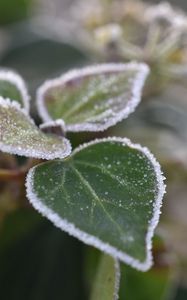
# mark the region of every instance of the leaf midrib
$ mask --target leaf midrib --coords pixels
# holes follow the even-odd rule
[[[90,163],[88,162],[84,162],[76,159],[76,162],[74,163],[82,164],[80,165],[87,166],[92,168],[96,168],[100,170],[109,176],[111,176],[109,177],[115,181],[117,181],[117,184],[118,182],[120,186],[124,187],[124,186],[128,189],[130,190],[128,186],[128,184],[126,184],[122,183],[119,179],[109,172],[106,168],[102,167],[98,166],[100,165]]]
[[[93,92],[89,95],[87,96],[87,100],[83,102],[79,101],[73,108],[72,106],[72,109],[66,112],[63,116],[65,118],[69,117],[76,112],[81,108],[82,109],[88,102],[92,102],[96,97],[97,99],[99,94],[100,95],[103,91],[103,83],[100,82],[97,86],[97,93],[93,93]],[[114,83],[116,80],[116,78],[113,78],[113,82],[111,83],[112,82],[107,83],[109,84],[109,87],[114,84]]]
[[[115,225],[120,234],[121,235],[125,234],[124,233],[123,229],[120,227],[118,223],[116,223],[116,222],[110,214],[106,209],[104,205],[102,203],[97,194],[90,184],[85,178],[76,168],[73,164],[71,164],[71,168],[80,180],[82,183],[87,189],[91,194],[95,202],[97,202],[101,207],[107,216],[110,221]]]

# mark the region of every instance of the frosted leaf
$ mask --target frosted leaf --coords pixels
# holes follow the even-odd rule
[[[46,122],[58,119],[63,119],[66,125],[66,131],[102,131],[122,120],[135,110],[140,101],[142,89],[146,78],[149,72],[147,65],[138,63],[130,63],[128,64],[107,64],[88,67],[78,70],[71,71],[67,73],[59,78],[45,82],[39,89],[37,93],[37,105],[39,113],[44,122]]]
[[[24,107],[27,112],[29,111],[29,107],[30,97],[28,93],[26,85],[21,76],[14,72],[9,70],[0,69],[0,95],[4,98],[8,98],[13,101],[17,101],[20,105]]]
[[[50,133],[55,134],[59,136],[64,136],[65,134],[65,125],[63,120],[57,120],[55,121],[51,121],[41,124],[39,127],[42,131],[46,133]]]
[[[16,102],[0,97],[0,149],[1,151],[28,157],[32,157],[45,159],[49,160],[57,158],[63,158],[69,155],[71,151],[71,145],[67,139],[58,137],[54,135],[48,135],[41,132],[34,123],[32,119],[30,119],[25,110],[20,108],[20,105]]]
[[[96,140],[77,148],[69,159],[64,161],[60,160],[50,162],[39,165],[30,170],[28,175],[26,184],[27,190],[27,196],[34,207],[51,221],[58,227],[81,240],[87,244],[92,245],[112,256],[140,270],[147,270],[152,265],[152,256],[151,251],[153,234],[159,219],[160,210],[165,189],[163,181],[163,177],[158,163],[148,149],[136,144],[132,144],[128,139],[114,138],[108,138],[106,139]]]

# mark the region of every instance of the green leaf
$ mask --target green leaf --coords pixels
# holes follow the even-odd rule
[[[0,151],[6,152],[23,156],[46,159],[48,160],[58,158],[63,158],[69,155],[71,151],[71,146],[68,140],[64,138],[58,137],[54,135],[48,135],[41,132],[36,126],[33,121],[27,114],[24,110],[20,108],[19,104],[16,102],[12,102],[8,99],[4,99],[0,96]]]
[[[117,138],[109,138],[95,141],[84,145],[74,151],[71,157],[65,161],[59,160],[42,164],[30,170],[27,179],[27,195],[33,206],[49,219],[57,226],[86,243],[94,246],[140,270],[146,270],[150,267],[152,262],[151,249],[151,242],[154,231],[159,219],[160,209],[164,191],[163,178],[161,174],[160,167],[151,153],[147,149],[140,146],[132,144],[129,140]]]
[[[70,71],[59,78],[45,82],[39,89],[37,93],[37,105],[40,115],[44,122],[47,122],[58,119],[63,119],[66,125],[67,131],[102,131],[115,124],[123,119],[128,117],[129,114],[133,112],[140,101],[142,89],[146,78],[149,72],[147,65],[138,63],[131,63],[129,64],[109,64],[87,67],[83,69]]]
[[[23,80],[18,74],[12,71],[8,70],[0,70],[0,96],[2,96],[4,98],[8,98],[11,100],[17,101],[19,103],[28,111],[29,111],[29,105],[30,97],[28,94],[27,88],[24,81]]]
[[[96,300],[100,299],[105,300],[114,300],[118,299],[119,284],[120,276],[120,270],[118,261],[117,261],[110,256],[103,254],[100,260],[94,284],[93,283],[93,288],[91,296],[91,300]]]

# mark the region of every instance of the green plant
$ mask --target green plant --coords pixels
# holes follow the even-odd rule
[[[114,258],[104,257],[100,267],[99,282],[103,272],[110,272],[114,280],[105,281],[104,285],[108,285],[108,292],[99,299],[110,299],[117,298],[119,283],[119,271],[118,260],[126,263],[137,269],[144,271],[148,270],[152,264],[152,238],[159,219],[160,209],[165,188],[159,164],[149,150],[125,138],[107,137],[88,142],[71,151],[70,141],[64,136],[69,132],[74,132],[78,134],[82,131],[94,132],[99,133],[121,121],[134,111],[140,100],[142,89],[149,72],[148,66],[140,63],[131,63],[127,64],[102,64],[68,72],[60,78],[48,81],[39,88],[37,94],[37,105],[38,111],[44,123],[38,128],[29,115],[29,97],[25,84],[19,75],[11,71],[1,70],[0,75],[0,147],[1,151],[30,158],[13,169],[0,169],[0,178],[5,181],[16,180],[23,182],[25,175],[28,171],[26,182],[27,196],[31,204],[58,227],[88,244],[100,249]],[[92,299],[98,299],[99,288],[97,282],[93,292]],[[43,162],[39,160],[49,160],[49,162]]]

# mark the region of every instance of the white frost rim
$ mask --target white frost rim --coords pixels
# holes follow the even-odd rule
[[[26,84],[21,76],[17,73],[10,70],[1,70],[0,68],[0,80],[8,81],[9,82],[13,84],[17,87],[20,92],[22,97],[23,105],[26,111],[29,112],[30,106],[30,96],[29,96]],[[14,100],[16,99],[11,99]]]
[[[69,140],[63,137],[56,137],[56,139],[58,139],[62,140],[64,145],[66,149],[66,151],[62,151],[62,149],[57,150],[52,153],[49,154],[49,152],[44,153],[43,151],[37,150],[33,148],[29,149],[21,149],[18,144],[18,147],[9,145],[0,142],[0,151],[4,152],[21,156],[31,157],[36,158],[50,160],[60,158],[62,159],[70,155],[72,148],[70,143]],[[29,122],[35,126],[36,126],[32,118],[30,117],[25,109],[21,107],[20,103],[11,100],[7,98],[6,99],[0,96],[0,106],[6,108],[12,108],[16,110],[25,116]],[[0,133],[0,138],[1,136],[1,131]]]
[[[115,260],[115,280],[114,295],[114,300],[118,300],[119,299],[119,295],[120,281],[121,277],[120,264],[118,260],[116,258]]]
[[[58,126],[63,130],[61,131],[65,132],[65,124],[63,120],[62,119],[58,119],[54,121],[51,121],[40,124],[39,128],[42,130],[43,129],[50,127],[54,127]]]
[[[133,144],[129,139],[125,138],[113,137],[108,138],[100,139],[81,145],[72,152],[72,156],[73,155],[86,148],[92,145],[99,143],[114,141],[115,142],[119,142],[132,148],[138,150],[144,154],[151,162],[154,168],[156,175],[158,187],[158,194],[155,199],[153,210],[153,216],[148,225],[148,230],[145,238],[146,250],[146,258],[144,262],[142,262],[119,250],[109,244],[104,242],[98,238],[87,233],[77,228],[74,224],[69,222],[65,219],[63,219],[56,213],[51,209],[47,207],[42,203],[42,199],[37,198],[36,194],[34,193],[33,186],[33,182],[35,170],[37,166],[31,169],[27,175],[26,184],[27,196],[30,202],[34,207],[37,210],[44,216],[48,218],[56,227],[60,228],[75,237],[82,241],[86,244],[93,246],[110,255],[116,259],[128,264],[137,269],[143,271],[147,271],[151,267],[153,262],[152,253],[152,240],[154,233],[154,231],[159,221],[159,217],[161,212],[162,201],[165,191],[164,178],[159,164],[153,155],[147,148],[142,146],[138,144]]]
[[[36,102],[37,108],[40,116],[44,122],[48,122],[53,120],[49,114],[45,105],[45,94],[47,90],[56,86],[64,85],[70,80],[80,77],[97,74],[101,74],[105,72],[122,72],[130,70],[136,70],[137,73],[132,83],[132,94],[127,104],[124,109],[114,115],[114,117],[104,123],[100,125],[96,124],[92,124],[88,122],[73,124],[66,125],[66,130],[71,132],[88,131],[103,131],[121,121],[129,116],[135,109],[141,100],[141,95],[144,84],[147,77],[150,71],[149,67],[143,63],[132,62],[127,64],[119,63],[113,63],[90,66],[80,69],[70,71],[58,78],[46,81],[37,91]]]

